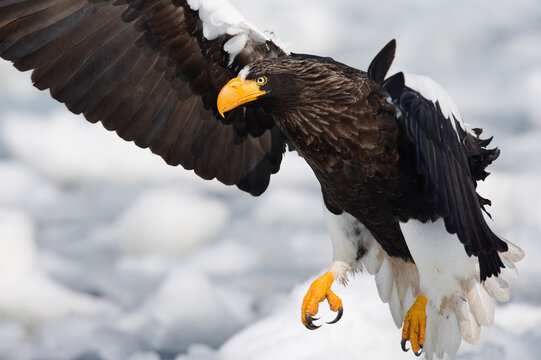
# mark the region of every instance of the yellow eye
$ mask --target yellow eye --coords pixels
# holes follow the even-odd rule
[[[256,83],[261,86],[267,83],[267,77],[263,76],[256,78]]]

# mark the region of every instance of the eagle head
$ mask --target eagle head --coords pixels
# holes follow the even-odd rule
[[[274,59],[264,59],[246,66],[239,72],[238,76],[230,80],[221,90],[217,99],[217,104],[218,112],[223,116],[227,112],[247,103],[253,103],[255,105],[269,104],[274,111],[293,106],[297,107],[304,102],[299,102],[300,99],[306,97],[306,89],[310,88],[310,80],[303,75],[307,71],[301,71],[306,63],[286,58],[276,58]]]

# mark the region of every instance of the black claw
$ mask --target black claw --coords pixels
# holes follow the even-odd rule
[[[313,321],[318,319],[312,317],[309,313],[305,313],[305,320],[306,324],[305,327],[310,330],[314,330],[318,329],[321,325],[315,325],[313,322]]]
[[[415,356],[419,357],[423,352],[422,348],[419,352],[414,352]]]
[[[343,307],[341,306],[338,310],[338,312],[336,318],[330,322],[327,322],[327,324],[333,324],[339,321],[341,318],[343,314]]]
[[[410,351],[409,350],[409,348],[406,348],[406,344],[407,340],[408,339],[404,338],[401,341],[401,347],[404,352]]]

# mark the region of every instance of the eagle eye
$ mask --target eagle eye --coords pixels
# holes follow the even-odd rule
[[[267,82],[267,77],[265,76],[261,76],[256,79],[256,83],[261,86],[266,84]]]

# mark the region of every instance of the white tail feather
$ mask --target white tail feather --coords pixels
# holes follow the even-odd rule
[[[400,328],[402,324],[403,318],[402,301],[401,303],[400,298],[398,294],[396,283],[393,283],[391,294],[389,301],[389,306],[392,317],[398,329],[399,328]]]
[[[388,257],[384,258],[381,266],[379,270],[375,276],[376,283],[379,295],[383,302],[388,303],[390,298],[393,284],[393,280],[392,271],[391,265],[387,258]]]
[[[437,311],[429,302],[427,306],[427,320],[425,336],[425,342],[423,346],[423,350],[427,359],[432,359],[433,356],[437,349],[436,349],[438,338],[438,328],[437,324],[438,322],[436,317]]]
[[[503,268],[499,277],[501,277],[508,282],[514,280],[518,277],[518,271],[516,267],[513,263],[509,261],[505,258],[503,258],[502,261],[505,266],[505,268]]]
[[[473,314],[476,318],[479,324],[483,326],[489,326],[493,323],[494,317],[495,308],[494,303],[492,299],[481,284],[476,279],[472,279],[469,285],[469,289],[467,292],[470,308]]]
[[[377,257],[380,259],[378,272],[375,275],[376,284],[380,297],[384,303],[388,303],[391,314],[395,323],[399,329],[402,325],[406,314],[408,310],[414,302],[416,297],[419,293],[419,280],[416,266],[401,259],[389,257],[379,245],[373,246],[379,250]]]
[[[405,296],[403,300],[403,310],[402,319],[404,319],[408,310],[413,304],[415,300],[415,297],[413,293],[412,286],[409,286],[407,290]]]
[[[443,349],[443,348],[439,347],[441,348],[436,348],[436,349],[435,353],[436,357],[441,358],[439,359],[443,358],[443,357],[445,353]]]
[[[508,246],[508,250],[504,253],[500,253],[501,256],[508,261],[514,263],[521,261],[524,257],[524,251],[520,248],[509,241],[505,240]]]
[[[462,336],[459,329],[457,320],[455,312],[448,312],[446,316],[442,319],[438,335],[438,344],[442,344],[443,351],[451,356],[455,356],[458,351],[461,342]]]
[[[473,345],[478,339],[480,334],[480,327],[475,317],[471,311],[467,300],[463,299],[457,308],[457,318],[460,331],[465,341]]]
[[[443,357],[445,353],[454,356],[457,352],[461,342],[462,337],[457,320],[456,313],[456,304],[451,304],[447,298],[443,303],[436,306],[430,301],[427,306],[427,319],[426,340],[423,348],[427,359],[432,359],[433,354],[439,358]]]
[[[376,244],[374,239],[373,245],[369,247],[368,251],[362,259],[362,263],[364,267],[370,274],[374,275],[379,272],[382,265],[383,256],[380,256],[380,247]]]
[[[485,288],[489,295],[493,297],[498,301],[502,302],[506,302],[510,300],[510,289],[509,284],[505,280],[500,277],[494,277],[494,276],[487,279],[483,284]]]

